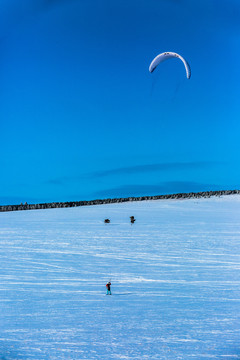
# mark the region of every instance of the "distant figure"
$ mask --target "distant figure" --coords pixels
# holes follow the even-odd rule
[[[110,223],[110,220],[109,219],[105,219],[104,222],[105,223]]]
[[[107,295],[111,295],[111,282],[110,281],[106,284],[107,290],[106,296]]]
[[[134,217],[135,216],[130,216],[130,221],[132,225],[136,220]]]

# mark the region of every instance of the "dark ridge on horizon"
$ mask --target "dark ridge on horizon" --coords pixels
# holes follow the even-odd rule
[[[231,195],[236,194],[240,194],[240,190],[219,190],[217,191],[191,192],[189,193],[179,193],[163,195],[147,196],[132,197],[122,198],[112,198],[100,199],[85,201],[58,202],[45,203],[33,204],[26,204],[28,203],[17,205],[4,205],[0,206],[0,212],[14,211],[27,210],[48,209],[55,208],[62,208],[84,206],[95,205],[99,205],[113,203],[119,203],[131,201],[161,200],[172,199],[180,199],[203,198],[209,198],[215,196]]]

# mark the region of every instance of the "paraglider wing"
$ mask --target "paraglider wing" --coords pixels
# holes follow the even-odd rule
[[[191,70],[189,65],[185,59],[183,57],[176,53],[172,52],[165,52],[156,56],[151,63],[149,67],[149,70],[151,74],[159,64],[164,61],[171,58],[179,58],[183,63],[185,67],[186,73],[187,78],[190,79],[191,75]]]

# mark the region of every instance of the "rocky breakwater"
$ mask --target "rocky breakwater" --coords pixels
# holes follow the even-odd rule
[[[208,198],[214,196],[220,196],[227,195],[240,194],[240,190],[223,190],[219,191],[209,191],[193,193],[194,192],[188,193],[180,193],[164,195],[148,196],[135,197],[106,199],[100,199],[85,201],[60,202],[45,203],[33,204],[26,204],[28,203],[17,205],[4,205],[0,206],[0,212],[12,211],[29,210],[60,208],[75,207],[82,206],[97,205],[113,203],[119,203],[133,201],[157,200],[164,199],[181,199],[204,198]]]

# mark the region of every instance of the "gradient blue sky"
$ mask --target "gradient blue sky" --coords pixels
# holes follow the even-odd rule
[[[240,72],[239,68],[240,42],[240,0],[123,0],[119,1],[97,0],[2,0],[0,6],[0,130],[1,151],[0,204],[30,202],[68,201],[112,197],[149,195],[169,193],[240,188],[240,147],[239,143],[240,121]],[[160,52],[176,51],[186,58],[192,68],[192,78],[187,80],[182,62],[174,59],[161,64],[153,74],[148,73],[149,62]]]

